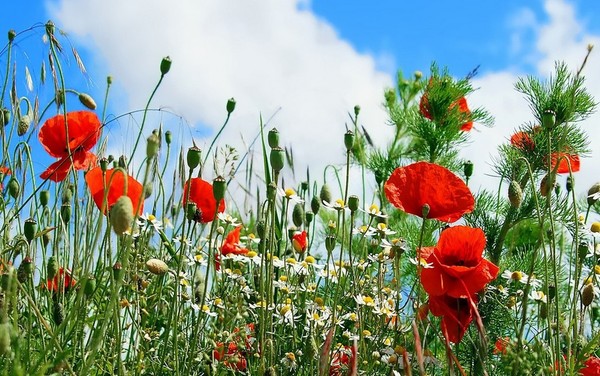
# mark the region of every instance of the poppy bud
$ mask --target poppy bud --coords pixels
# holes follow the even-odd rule
[[[556,295],[556,287],[553,285],[549,285],[548,288],[548,299],[551,301]]]
[[[284,160],[285,154],[283,149],[279,147],[275,147],[271,149],[270,156],[270,160],[271,166],[275,172],[278,172],[282,170],[284,166]]]
[[[348,130],[344,135],[344,144],[348,152],[349,151],[353,148],[354,145],[355,137],[354,133],[350,130]]]
[[[156,134],[152,133],[147,139],[147,143],[146,154],[148,159],[152,159],[153,158],[158,154],[160,147],[160,139]]]
[[[122,195],[116,202],[112,207],[110,211],[110,222],[112,226],[114,231],[117,235],[121,235],[130,228],[134,215],[133,204],[130,197]]]
[[[58,262],[56,258],[57,257],[52,256],[48,258],[46,266],[46,278],[47,280],[51,280],[57,275],[59,268]]]
[[[422,208],[422,217],[426,219],[430,211],[430,206],[428,204],[424,204]]]
[[[41,205],[43,206],[47,206],[49,201],[50,193],[48,190],[42,190],[39,195],[39,200]]]
[[[170,145],[172,141],[172,132],[170,131],[166,131],[165,134],[165,141],[167,145]]]
[[[358,196],[354,195],[351,195],[348,199],[348,208],[349,208],[351,212],[356,212],[354,211],[358,210],[359,204],[359,200]]]
[[[268,133],[267,138],[269,147],[271,148],[275,148],[279,147],[279,133],[277,129],[276,128],[272,128]]]
[[[326,249],[328,252],[332,252],[336,245],[336,237],[333,235],[327,235],[325,239],[325,243]]]
[[[70,202],[72,200],[73,194],[74,186],[70,184],[67,184],[64,188],[62,192],[61,201],[62,199],[62,204],[66,204]]]
[[[311,225],[309,224],[312,223],[312,222],[314,218],[314,213],[311,211],[307,211],[305,214],[305,218],[307,225]]]
[[[89,94],[83,93],[79,93],[78,98],[81,104],[82,104],[86,107],[91,110],[95,110],[97,106],[94,100]]]
[[[313,196],[310,203],[311,209],[314,214],[316,214],[319,212],[320,206],[321,205],[320,202],[319,197],[315,196]]]
[[[198,147],[194,146],[193,146],[188,149],[186,157],[187,163],[188,166],[190,170],[194,170],[200,164],[201,156],[201,151]]]
[[[17,278],[20,283],[23,283],[27,281],[28,277],[32,274],[33,270],[33,262],[31,258],[29,257],[25,257],[22,261],[17,271]]]
[[[186,208],[186,218],[190,221],[195,219],[197,210],[197,205],[195,202],[191,202],[191,201],[187,203]]]
[[[97,286],[96,280],[93,276],[89,276],[87,280],[85,282],[84,288],[84,292],[87,297],[91,297],[94,293],[96,289],[96,284]]]
[[[113,80],[112,76],[108,75],[110,76],[107,76],[107,85],[111,86],[110,85],[112,84]]]
[[[63,204],[60,209],[61,217],[62,221],[66,224],[69,223],[71,215],[71,205],[69,204]]]
[[[539,312],[539,317],[542,319],[546,319],[548,314],[548,308],[546,303],[542,302],[540,303]]]
[[[7,322],[5,323],[0,324],[0,355],[4,355],[9,353],[11,350],[11,335],[12,327],[10,323]]]
[[[65,101],[65,91],[60,89],[55,92],[55,101],[58,107],[59,106],[60,108]]]
[[[546,197],[551,191],[554,186],[555,182],[555,177],[552,173],[550,177],[547,173],[542,179],[540,185],[540,192],[542,196]]]
[[[37,231],[37,223],[34,218],[28,218],[24,223],[24,229],[23,231],[25,236],[29,243],[32,241]]]
[[[292,240],[297,231],[298,231],[296,227],[295,226],[291,226],[290,228],[289,226],[287,233],[288,231],[288,239],[291,240]]]
[[[423,74],[422,72],[417,70],[417,71],[414,72],[414,77],[416,81],[420,80],[422,78]]]
[[[553,110],[549,109],[545,110],[542,115],[542,125],[546,130],[550,130],[555,127],[556,118],[556,114]]]
[[[510,203],[513,208],[517,208],[521,205],[523,193],[521,188],[519,184],[514,180],[510,182],[508,189],[508,196]]]
[[[169,71],[171,67],[172,61],[169,56],[163,58],[160,64],[160,69],[161,73],[163,76],[167,74]]]
[[[227,102],[226,109],[228,113],[229,114],[230,114],[235,110],[236,102],[234,98],[230,98]]]
[[[25,115],[20,116],[17,128],[17,132],[18,136],[22,136],[27,133],[32,121],[31,117],[27,114]]]
[[[118,160],[118,167],[125,169],[127,169],[127,157],[123,155],[121,155]]]
[[[561,187],[560,185],[556,184],[554,186],[554,191],[557,196],[560,195]]]
[[[276,183],[272,182],[267,186],[267,199],[270,200],[274,200],[276,195],[277,189]]]
[[[225,179],[221,176],[217,176],[213,181],[213,195],[218,205],[224,198],[227,187],[227,184]]]
[[[17,179],[13,177],[9,180],[7,187],[9,195],[14,199],[16,200],[20,193],[20,185]]]
[[[586,307],[590,305],[592,302],[594,298],[594,291],[593,284],[591,283],[587,283],[584,287],[581,293],[581,300],[582,304]]]
[[[325,182],[321,188],[319,197],[323,203],[323,201],[326,202],[331,203],[332,199],[332,195],[329,187]]]
[[[168,272],[169,268],[167,264],[163,261],[159,259],[154,258],[147,260],[146,265],[147,269],[153,274],[158,275],[162,275]]]
[[[63,321],[65,316],[64,313],[64,307],[62,303],[61,303],[57,300],[54,301],[53,310],[53,319],[56,325],[60,325]]]
[[[121,263],[120,262],[116,262],[113,266],[113,276],[115,280],[116,281],[120,281],[122,277],[123,272]]]
[[[149,182],[145,184],[144,189],[144,198],[146,199],[150,197],[152,195],[153,191],[153,183],[151,182]]]
[[[472,161],[469,160],[463,163],[463,171],[466,178],[472,177],[474,165]]]
[[[262,220],[260,220],[256,222],[256,232],[258,236],[261,240],[264,239],[265,233],[265,227],[266,225],[264,221]]]
[[[297,202],[294,206],[292,213],[292,219],[295,226],[299,227],[303,224],[304,210],[302,204],[298,203]]]
[[[46,33],[50,35],[53,35],[54,33],[55,27],[54,23],[50,20],[45,24]]]
[[[587,201],[588,205],[590,206],[594,204],[598,201],[598,197],[594,197],[599,191],[600,193],[600,182],[597,182],[590,187],[587,193],[588,194]]]
[[[10,120],[11,113],[9,109],[7,108],[1,108],[0,111],[0,125],[5,126],[9,124]]]
[[[50,242],[51,236],[49,231],[44,231],[42,235],[42,241],[44,248],[46,248]]]
[[[354,112],[355,116],[358,116],[360,112],[361,108],[359,105],[355,105],[354,108]]]
[[[16,31],[13,29],[12,29],[8,31],[8,38],[9,42],[12,42],[16,36]]]

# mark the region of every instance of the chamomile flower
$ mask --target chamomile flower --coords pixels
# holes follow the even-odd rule
[[[547,303],[547,297],[542,290],[532,290],[532,291],[530,294],[530,299],[540,302]]]
[[[287,199],[296,203],[302,203],[305,201],[299,197],[296,193],[294,189],[290,188],[288,188],[284,190],[278,187],[278,191],[279,195]]]
[[[502,273],[501,277],[506,279],[508,283],[515,282],[519,282],[525,285],[528,283],[535,289],[541,287],[541,281],[533,277],[531,277],[520,271],[511,271],[507,269]]]
[[[209,316],[213,317],[217,317],[219,315],[215,312],[211,311],[209,305],[205,304],[201,307],[197,304],[193,303],[194,304],[191,304],[192,309],[197,312],[201,312]]]
[[[197,253],[199,254],[195,254],[193,257],[189,257],[188,265],[190,266],[194,265],[203,266],[207,266],[207,260],[202,256],[204,255]]]
[[[355,235],[360,235],[363,237],[368,237],[373,236],[376,232],[375,228],[372,227],[367,225],[362,225],[362,226],[355,228],[352,229],[352,234]]]
[[[326,201],[323,201],[323,204],[327,209],[332,210],[340,211],[345,209],[347,207],[346,206],[343,199],[340,198],[331,203]]]
[[[283,367],[287,368],[290,371],[294,371],[297,367],[297,363],[295,354],[292,352],[287,352],[283,358],[280,361]]]
[[[376,228],[377,230],[377,232],[382,238],[386,236],[395,234],[396,232],[388,228],[386,224],[384,223],[378,223]]]
[[[382,212],[376,204],[372,204],[369,208],[365,209],[360,208],[358,209],[368,214],[373,217],[386,218],[387,218],[387,215]]]
[[[354,298],[357,304],[359,305],[363,305],[373,307],[375,306],[375,301],[371,296],[365,295],[360,295],[360,294],[354,297]]]

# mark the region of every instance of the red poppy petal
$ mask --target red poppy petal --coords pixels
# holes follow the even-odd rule
[[[442,231],[435,251],[435,253],[441,264],[448,266],[461,266],[474,267],[478,265],[482,259],[482,254],[485,248],[486,240],[484,232],[479,228],[474,228],[466,226],[455,226]]]
[[[418,162],[407,166],[398,168],[393,172],[384,187],[387,198],[393,205],[408,213],[422,217],[423,206],[426,204],[430,206],[428,218],[436,219],[447,222],[453,222],[459,219],[463,214],[471,212],[474,207],[474,199],[468,187],[460,178],[442,166],[426,162]]]
[[[438,266],[437,268],[435,264],[433,268],[423,268],[421,271],[421,283],[425,291],[431,296],[438,296],[446,294],[446,282],[443,274]]]
[[[578,155],[565,153],[551,153],[551,168],[554,169],[558,159],[558,166],[557,173],[569,173],[569,164],[570,164],[572,172],[578,172],[580,169],[580,159]]]
[[[85,151],[90,150],[97,142],[100,135],[99,131],[101,126],[100,120],[93,112],[86,111],[69,112],[66,116],[68,127],[68,133],[69,139],[67,148],[67,136],[65,124],[65,115],[57,115],[47,120],[42,126],[38,134],[38,139],[48,154],[57,158],[68,157],[69,147],[73,153],[79,149]]]
[[[462,124],[460,129],[463,131],[469,131],[472,129],[473,125],[473,121],[469,120],[471,119],[471,112],[468,107],[467,101],[465,97],[461,97],[456,103],[458,103],[459,109],[459,110],[467,120],[466,122]]]
[[[184,195],[183,199],[184,205],[189,201],[193,202],[197,205],[197,209],[201,212],[200,222],[205,223],[209,223],[215,218],[216,202],[213,194],[212,185],[200,178],[193,178],[184,185]],[[223,212],[225,209],[225,203],[222,199],[218,208],[218,212]],[[190,187],[188,192],[188,182]],[[188,196],[186,201],[186,195]]]
[[[88,172],[85,177],[86,182],[90,191],[92,197],[98,208],[103,208],[104,192],[104,185],[108,186],[107,199],[107,208],[112,207],[121,196],[125,194],[125,179],[123,171],[110,169],[106,170],[105,180],[102,179],[103,175],[102,171],[100,167],[96,167]],[[141,184],[131,176],[127,175],[127,196],[131,199],[135,208],[139,204],[138,214],[142,214],[144,203],[143,188]],[[106,214],[106,207],[102,213]]]

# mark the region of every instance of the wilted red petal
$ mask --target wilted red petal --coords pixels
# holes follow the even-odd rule
[[[427,218],[448,222],[453,222],[459,219],[463,214],[471,212],[474,207],[474,199],[468,187],[460,178],[444,167],[427,162],[417,162],[407,166],[398,168],[392,174],[384,186],[387,199],[396,207],[408,213],[422,217],[423,206],[427,204],[430,208]]]
[[[559,153],[551,153],[551,168],[554,169],[558,159],[558,166],[557,173],[569,173],[569,165],[570,163],[572,173],[580,171],[580,159],[578,155],[559,152]]]
[[[64,180],[69,172],[71,165],[71,161],[69,157],[64,157],[53,163],[39,176],[43,179],[48,179],[57,182]],[[75,170],[84,170],[96,165],[97,161],[96,155],[88,151],[78,151],[72,154],[73,165],[72,165]]]
[[[72,153],[78,150],[88,151],[97,143],[100,133],[101,122],[93,112],[87,111],[70,112],[66,115],[68,130],[68,147],[67,144],[67,130],[65,126],[65,116],[61,114],[48,119],[41,127],[38,136],[39,141],[47,152],[52,156],[58,158],[63,158],[68,156],[70,147]]]
[[[447,339],[451,342],[455,343],[459,343],[462,339],[471,322],[473,317],[471,308],[467,299],[457,299],[444,295],[438,297],[430,296],[429,303],[430,310],[433,315],[442,317],[441,323],[442,331],[448,335]]]
[[[200,222],[205,223],[209,223],[215,218],[217,206],[215,198],[214,198],[212,185],[200,178],[192,178],[190,181],[185,183],[184,188],[183,204],[185,205],[189,202],[194,202],[201,214],[200,218]],[[225,209],[225,203],[222,199],[218,208],[218,212],[223,212]],[[188,182],[190,187],[188,193]]]
[[[108,169],[103,180],[103,174],[100,167],[96,167],[88,172],[85,176],[85,179],[93,199],[99,209],[102,209],[104,196],[105,195],[104,186],[108,187],[107,200],[107,207],[104,208],[103,213],[106,214],[107,208],[110,209],[122,195],[125,195],[125,173],[121,170]],[[144,205],[143,196],[143,189],[142,184],[127,174],[127,195],[132,201],[134,208],[140,203],[138,214],[142,214]]]

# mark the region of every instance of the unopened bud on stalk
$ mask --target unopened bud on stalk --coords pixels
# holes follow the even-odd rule
[[[46,248],[50,242],[51,239],[50,232],[48,228],[45,229],[48,231],[44,231],[42,235],[42,241],[44,248]]]
[[[110,85],[112,84],[113,80],[112,76],[108,75],[110,76],[107,76],[107,85],[111,86]]]
[[[162,60],[160,66],[160,70],[162,75],[166,75],[169,71],[171,67],[172,63],[172,61],[169,56],[162,58]]]
[[[57,257],[52,256],[48,258],[46,268],[46,278],[47,280],[51,280],[57,275],[59,268],[58,262],[56,258]]]
[[[97,106],[94,100],[89,94],[83,93],[79,93],[78,98],[81,104],[82,104],[87,108],[91,110],[95,110]]]
[[[270,148],[274,148],[279,147],[279,131],[275,128],[273,128],[268,132],[267,137],[268,144]]]
[[[347,150],[348,151],[352,150],[352,149],[354,145],[355,137],[354,133],[350,130],[348,130],[344,135],[344,144]]]
[[[553,110],[549,109],[545,110],[542,115],[542,125],[545,129],[550,130],[554,128],[556,120],[556,114]]]
[[[18,123],[17,130],[17,132],[18,136],[22,136],[27,133],[31,124],[32,120],[30,114],[20,116]]]
[[[425,203],[422,208],[422,217],[426,219],[430,211],[430,206],[426,203]]]
[[[307,211],[305,214],[305,218],[307,226],[311,224],[314,218],[314,213],[311,211]]]
[[[115,280],[116,281],[120,281],[122,277],[123,273],[122,266],[120,262],[116,262],[113,266],[113,276]]]
[[[144,191],[143,189],[145,199],[149,198],[152,194],[153,192],[153,182],[149,182],[144,185]]]
[[[50,192],[47,190],[42,190],[39,195],[39,200],[41,205],[43,206],[47,206],[49,202]]]
[[[160,147],[160,139],[157,134],[152,133],[147,139],[147,144],[146,153],[147,157],[149,160],[153,158],[158,154]]]
[[[60,325],[64,320],[65,317],[64,308],[63,304],[56,300],[53,305],[53,319],[56,325]]]
[[[288,229],[288,238],[290,241],[294,238],[293,237],[298,230],[297,229],[295,226],[290,226]]]
[[[593,205],[597,202],[600,197],[600,182],[597,182],[590,187],[587,193],[587,195],[588,193],[587,202],[589,206]]]
[[[10,120],[11,114],[10,110],[7,108],[1,108],[0,111],[0,124],[1,126],[5,126],[9,124]]]
[[[16,31],[13,29],[12,29],[8,31],[8,38],[9,42],[13,42],[15,37],[16,37]]]
[[[359,105],[355,105],[354,108],[354,112],[355,116],[358,116],[360,112],[361,108]]]
[[[13,177],[9,180],[9,182],[7,188],[10,196],[14,199],[17,199],[20,193],[20,185],[17,179]]]
[[[159,259],[154,258],[147,260],[146,265],[147,269],[153,274],[158,275],[162,275],[168,272],[169,268],[167,264],[163,261]]]
[[[271,182],[267,187],[267,199],[270,200],[274,200],[276,196],[277,188],[275,182]]]
[[[472,161],[469,160],[463,163],[463,171],[466,178],[470,178],[471,177],[473,173],[474,165]]]
[[[172,132],[170,131],[166,131],[165,134],[165,141],[167,145],[170,145],[172,141]]]
[[[122,195],[116,202],[112,207],[110,211],[110,222],[113,228],[113,230],[117,235],[121,235],[130,228],[134,217],[134,213],[133,204],[131,200],[128,196]]]
[[[328,252],[332,252],[336,245],[336,239],[334,235],[327,235],[325,239],[325,243],[326,249]]]
[[[33,240],[37,231],[37,223],[34,218],[28,218],[24,223],[24,225],[23,232],[26,238],[29,243]]]
[[[66,184],[63,189],[61,198],[62,202],[62,204],[70,203],[72,199],[74,191],[74,186],[71,184]]]
[[[53,35],[55,30],[55,26],[53,22],[50,19],[45,25],[46,29],[46,33],[50,35]]]
[[[583,288],[581,294],[581,301],[584,306],[587,307],[593,302],[594,298],[594,287],[592,283],[587,283]]]
[[[106,172],[108,168],[109,162],[110,161],[106,158],[101,158],[99,161],[100,167],[102,171],[102,172]]]
[[[60,107],[61,106],[64,104],[65,100],[65,94],[64,90],[60,89],[58,89],[55,93],[55,99],[56,105]]]
[[[278,172],[282,170],[284,166],[284,162],[285,154],[284,150],[280,147],[275,147],[271,149],[270,156],[270,160],[271,166],[275,172]]]
[[[522,190],[520,186],[517,181],[514,180],[510,182],[508,189],[508,196],[510,203],[513,208],[519,208],[522,202],[523,194]]]
[[[196,216],[197,206],[198,205],[194,202],[191,202],[191,201],[187,203],[186,208],[186,218],[190,221],[194,220]]]
[[[227,183],[225,179],[221,176],[217,176],[213,181],[213,195],[218,205],[224,198],[227,187]]]
[[[313,196],[310,203],[311,209],[314,214],[317,214],[319,211],[321,204],[318,196]]]
[[[572,176],[567,176],[566,183],[566,188],[567,192],[571,192],[573,190],[574,184],[574,178],[573,180]]]
[[[256,222],[256,232],[258,236],[261,240],[264,239],[265,235],[265,227],[266,225],[264,221],[262,220],[260,220]]]
[[[226,111],[227,109],[228,114],[230,114],[235,110],[236,102],[234,98],[230,98],[227,102],[226,107]]]
[[[304,214],[304,210],[302,204],[298,203],[296,203],[293,208],[292,215],[292,219],[295,226],[299,227],[303,224]]]
[[[417,70],[417,71],[414,72],[414,77],[416,81],[417,79],[417,81],[421,79],[423,75],[423,73],[422,72]]]
[[[201,156],[201,151],[198,147],[194,146],[193,146],[189,148],[187,152],[186,159],[188,167],[191,171],[195,169],[200,164]]]
[[[118,160],[118,167],[125,169],[127,169],[127,157],[123,155],[121,155]]]
[[[581,241],[579,244],[577,249],[578,251],[579,262],[582,263],[583,261],[587,256],[590,251],[590,247],[588,243],[585,241]]]
[[[96,280],[91,274],[86,281],[84,287],[84,292],[87,297],[91,297],[94,293],[97,285]]]
[[[23,283],[27,281],[28,277],[32,274],[33,270],[33,262],[31,258],[29,257],[25,257],[22,261],[17,270],[17,280],[21,283]]]
[[[358,196],[354,195],[350,195],[348,199],[348,208],[349,208],[351,212],[356,212],[354,211],[358,210],[359,204],[359,200]]]
[[[319,198],[320,196],[321,201],[324,201],[330,203],[332,202],[332,196],[331,191],[328,184],[326,182],[321,188]]]
[[[61,216],[62,221],[66,224],[69,223],[71,215],[71,205],[67,203],[62,205],[60,210]]]
[[[542,180],[540,184],[540,192],[542,196],[547,197],[547,195],[551,192],[553,187],[554,187],[555,181],[555,177],[552,173],[550,177],[547,173],[542,179]]]

